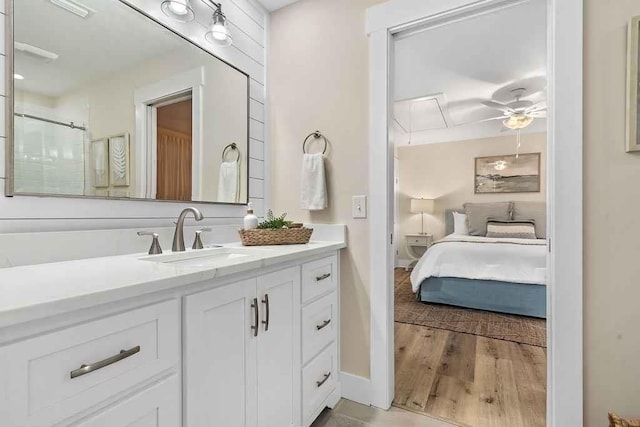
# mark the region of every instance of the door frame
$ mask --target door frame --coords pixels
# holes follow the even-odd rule
[[[582,307],[583,257],[582,130],[583,0],[547,0],[547,18],[548,46],[547,60],[548,96],[547,142],[548,146],[547,198],[549,241],[547,300],[548,345],[547,380],[547,425],[560,427],[579,426],[583,425],[583,311]],[[370,218],[370,302],[371,306],[370,399],[372,405],[385,409],[389,408],[394,398],[393,239],[393,143],[390,131],[393,93],[393,34],[430,22],[443,22],[485,9],[511,5],[519,0],[391,0],[367,10],[366,31],[369,38],[370,100],[369,151]]]
[[[190,92],[192,97],[192,195],[191,200],[201,200],[202,176],[203,116],[203,92],[205,84],[205,72],[204,67],[200,67],[175,75],[167,79],[155,82],[149,85],[136,89],[134,93],[135,117],[135,159],[136,171],[146,171],[135,176],[136,185],[135,192],[137,198],[150,198],[155,191],[156,184],[154,169],[147,166],[155,164],[156,154],[154,150],[156,138],[156,130],[153,125],[156,121],[156,109],[152,107],[165,99],[169,99],[180,94]]]
[[[188,100],[192,101],[192,123],[193,121],[193,93],[189,90],[184,92],[173,95],[157,100],[152,105],[147,105],[146,110],[147,124],[146,122],[147,145],[146,152],[148,164],[155,165],[157,167],[150,168],[147,172],[146,194],[148,198],[157,199],[157,169],[158,121],[158,109],[176,103]],[[192,191],[193,186],[194,175],[192,174]],[[192,146],[191,148],[193,153],[193,133],[192,136]],[[194,191],[192,192],[192,201],[193,197]],[[193,122],[192,124],[192,133],[193,131]],[[193,155],[191,163],[193,164]]]

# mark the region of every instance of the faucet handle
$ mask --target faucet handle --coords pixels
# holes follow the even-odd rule
[[[210,232],[213,230],[209,227],[207,227],[196,231],[195,234],[195,239],[193,244],[192,249],[196,250],[204,248],[203,243],[201,239],[201,234],[204,232]]]
[[[139,236],[150,236],[153,238],[151,246],[148,253],[150,255],[162,254],[162,250],[158,240],[159,234],[154,232],[149,231],[138,231],[137,234]]]

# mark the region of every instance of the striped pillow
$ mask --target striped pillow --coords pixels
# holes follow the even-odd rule
[[[532,239],[536,239],[535,224],[535,220],[514,220],[508,221],[492,219],[489,219],[487,223],[487,237],[496,238],[511,238]]]

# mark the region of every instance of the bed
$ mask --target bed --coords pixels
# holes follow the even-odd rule
[[[447,236],[433,244],[418,262],[412,272],[411,279],[413,289],[420,301],[542,318],[546,318],[546,270],[547,248],[546,239],[491,238],[480,236],[458,235],[453,234],[452,211],[446,211]]]

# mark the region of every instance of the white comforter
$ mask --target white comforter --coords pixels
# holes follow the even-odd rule
[[[450,235],[431,246],[418,262],[411,275],[412,291],[417,292],[422,281],[430,277],[451,277],[511,282],[529,284],[546,284],[546,259],[547,249],[546,240],[492,238],[472,236]]]

